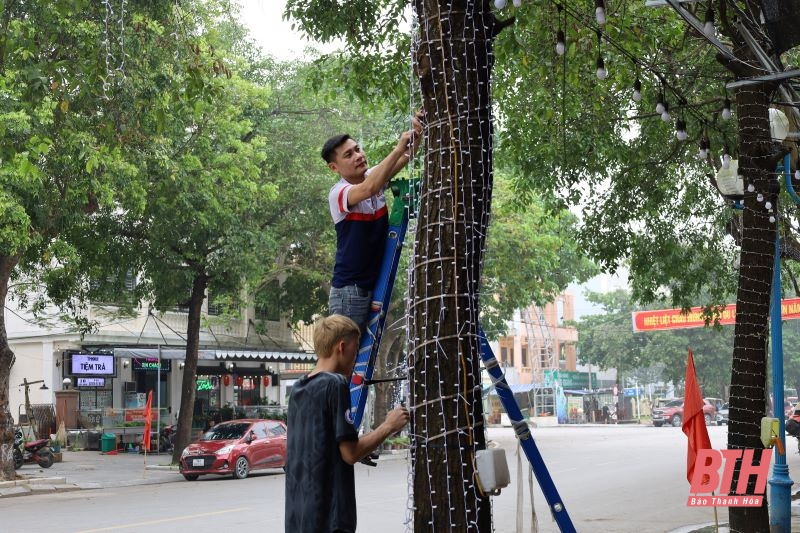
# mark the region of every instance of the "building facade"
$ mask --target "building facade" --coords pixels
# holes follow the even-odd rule
[[[16,421],[26,418],[26,395],[29,404],[54,404],[57,392],[66,388],[78,391],[79,425],[90,429],[135,423],[136,409],[142,409],[148,392],[152,391],[152,405],[159,408],[158,424],[176,423],[181,400],[188,313],[180,310],[161,312],[144,307],[138,316],[120,319],[107,312],[103,306],[89,306],[86,318],[101,325],[96,331],[83,337],[57,321],[41,326],[20,310],[5,310],[9,343],[16,357],[11,373],[9,406]],[[234,413],[251,415],[247,408],[258,406],[273,406],[278,410],[285,406],[294,380],[311,369],[316,359],[310,344],[310,327],[291,328],[285,321],[262,319],[251,307],[237,320],[223,320],[210,313],[206,302],[203,309],[203,325],[200,335],[194,414],[199,419],[227,409]]]

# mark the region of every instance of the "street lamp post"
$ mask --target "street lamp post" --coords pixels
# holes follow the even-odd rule
[[[24,387],[25,407],[26,413],[26,417],[30,418],[31,405],[29,395],[29,390],[30,386],[35,384],[42,383],[40,390],[49,390],[44,381],[45,380],[28,381],[27,378],[23,378],[23,383],[19,384],[19,386]]]
[[[791,527],[791,489],[793,482],[790,477],[785,453],[784,394],[781,296],[780,257],[780,233],[776,232],[774,265],[773,266],[772,301],[770,319],[770,330],[772,353],[774,415],[778,420],[779,429],[777,438],[780,439],[784,453],[774,454],[775,459],[773,467],[772,476],[769,480],[771,489],[769,502],[770,508],[770,522],[771,530],[780,531],[788,533]],[[784,160],[784,173],[786,189],[791,198],[800,206],[800,199],[795,192],[791,182],[790,155],[785,155]]]

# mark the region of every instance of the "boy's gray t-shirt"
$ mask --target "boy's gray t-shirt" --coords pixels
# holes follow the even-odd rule
[[[337,530],[354,532],[356,528],[356,513],[354,469],[341,458],[338,442],[358,440],[358,434],[351,421],[349,388],[344,376],[335,373],[321,372],[316,374],[303,376],[292,388],[288,412],[288,434],[285,499],[285,531],[295,533],[319,533]]]

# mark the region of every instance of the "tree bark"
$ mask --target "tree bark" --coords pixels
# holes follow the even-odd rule
[[[177,464],[183,450],[190,442],[196,392],[196,381],[199,347],[199,338],[202,304],[204,300],[209,278],[204,274],[196,274],[193,280],[192,290],[189,305],[185,362],[181,388],[181,400],[172,459],[173,464]]]
[[[739,123],[740,140],[739,149],[739,168],[747,184],[752,184],[756,190],[745,193],[741,235],[741,250],[730,395],[730,417],[727,448],[736,449],[753,448],[759,450],[764,449],[760,437],[760,425],[767,403],[766,391],[767,377],[767,351],[769,328],[769,317],[776,232],[776,223],[769,221],[770,214],[764,205],[768,200],[777,214],[778,184],[771,174],[774,170],[774,155],[771,141],[768,111],[771,90],[762,85],[740,89],[736,95],[736,106]],[[729,512],[731,532],[753,533],[769,532],[769,516],[766,496],[760,507],[732,507]],[[747,494],[754,494],[755,478],[751,476]],[[732,487],[737,487],[739,466],[738,462]],[[756,198],[759,194],[764,195],[761,202]]]
[[[14,363],[15,356],[9,345],[7,335],[4,310],[8,291],[10,276],[19,261],[20,255],[14,256],[0,256],[0,481],[13,481],[16,477],[13,460],[14,423],[9,404],[10,373]]]
[[[491,531],[491,510],[489,497],[482,493],[476,478],[475,453],[485,447],[481,390],[478,292],[492,188],[492,139],[490,78],[493,61],[492,40],[498,27],[487,0],[415,0],[414,7],[420,23],[420,38],[415,59],[426,117],[426,155],[410,295],[409,368],[411,386],[414,531]]]

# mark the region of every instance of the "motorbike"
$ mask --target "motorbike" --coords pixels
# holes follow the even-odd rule
[[[176,429],[176,425],[169,425],[161,428],[158,437],[157,449],[156,447],[156,441],[154,437],[151,437],[151,450],[156,450],[159,452],[170,452],[173,450],[174,446],[173,442]]]
[[[14,466],[17,470],[26,463],[35,463],[44,468],[50,468],[54,462],[54,456],[50,446],[50,439],[39,439],[25,443],[22,430],[16,427],[13,451]]]

